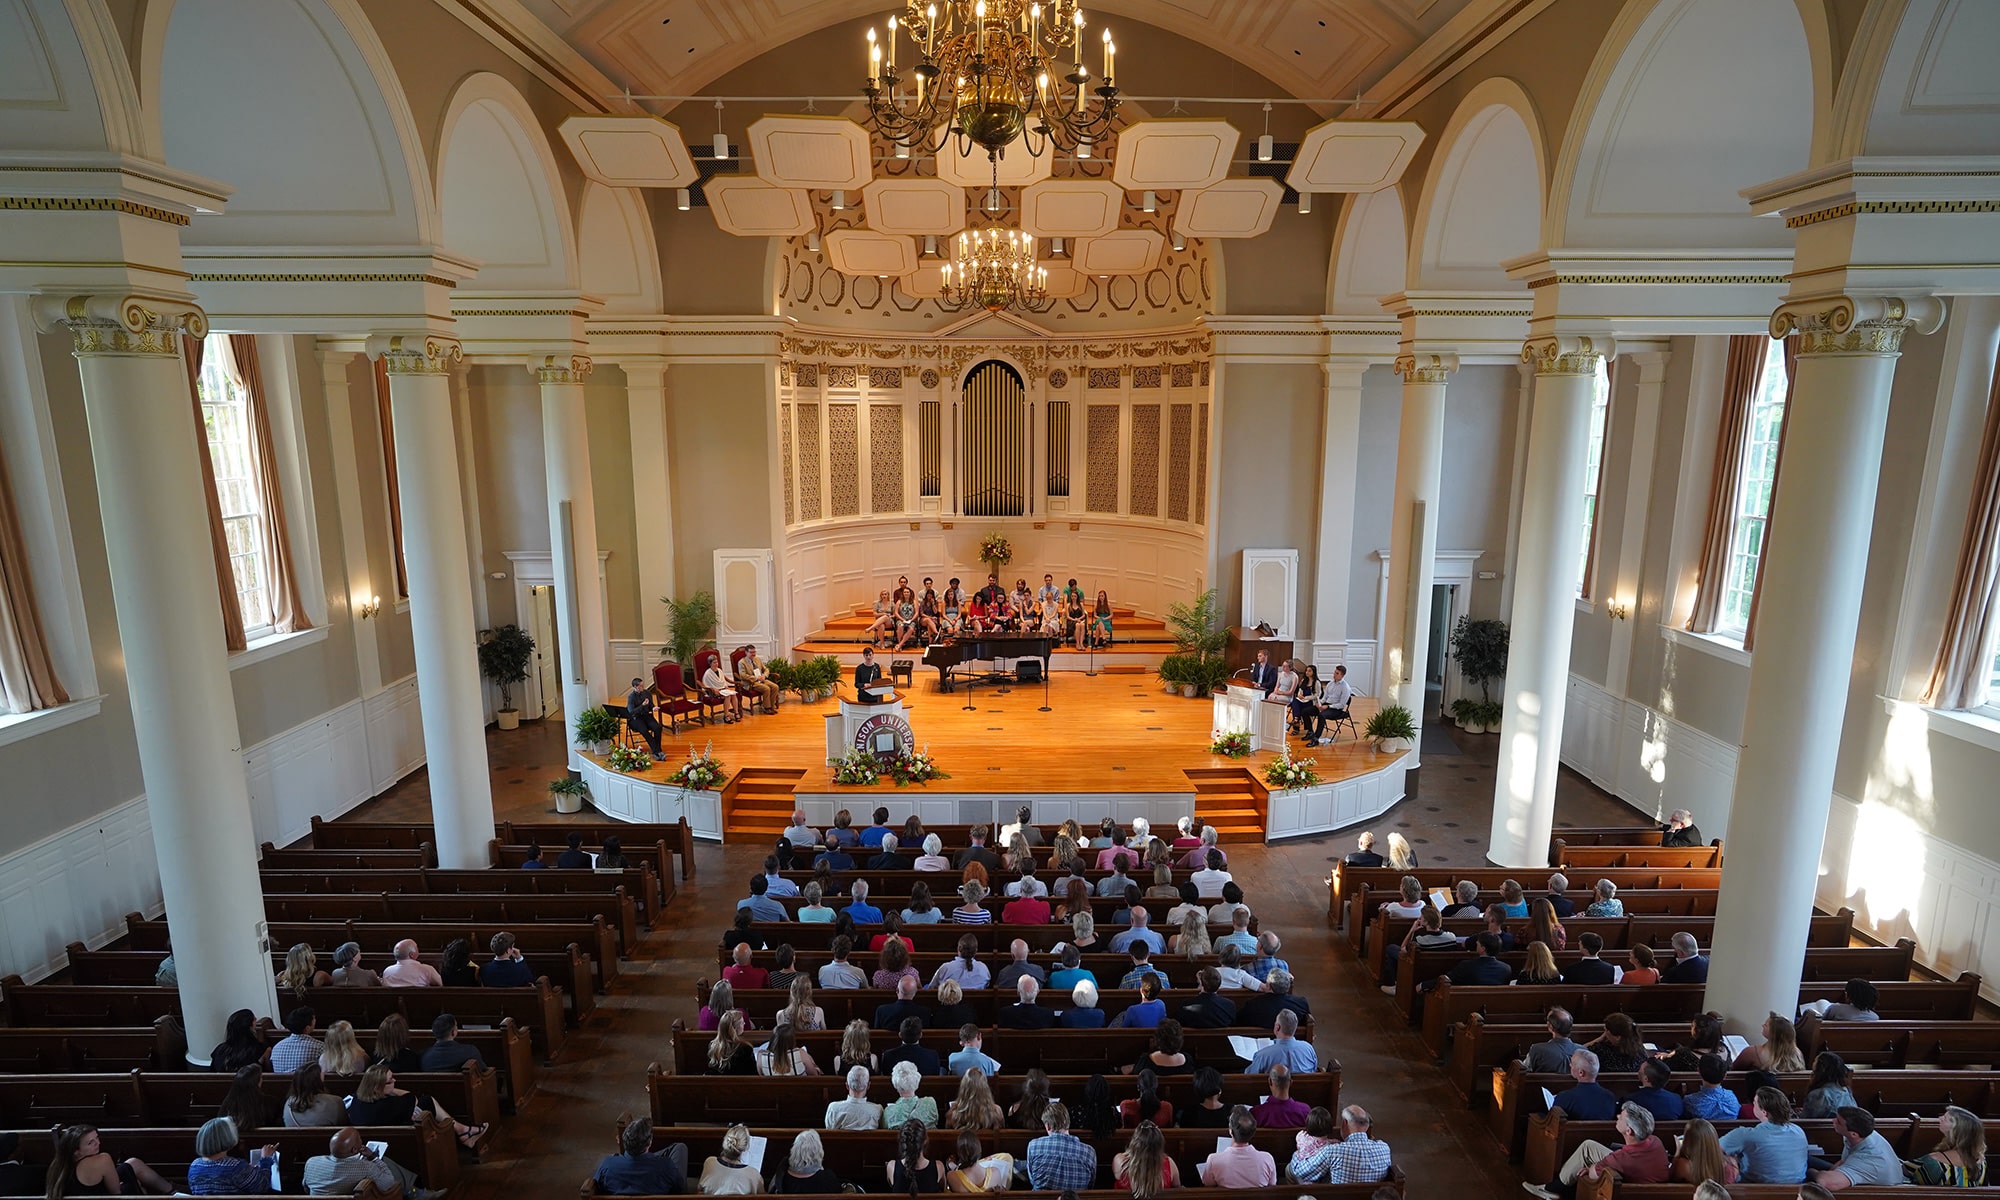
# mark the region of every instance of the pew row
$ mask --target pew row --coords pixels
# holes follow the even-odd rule
[[[487,924],[512,928],[540,923],[586,924],[599,917],[617,934],[616,954],[629,957],[638,942],[635,906],[622,885],[604,894],[499,895],[323,894],[316,893],[266,894],[263,905],[268,922],[371,922],[403,925],[449,923]]]
[[[628,857],[652,857],[661,880],[674,879],[673,858],[682,859],[683,880],[692,874],[693,834],[686,820],[675,823],[627,823],[615,821],[538,822],[497,822],[493,840],[502,845],[542,844],[551,859],[565,846],[570,832],[581,833],[586,847],[599,847],[606,836],[618,836]],[[416,848],[430,843],[435,835],[432,825],[396,822],[330,821],[314,818],[308,838],[299,843],[304,849],[361,851]],[[436,865],[434,853],[428,865]]]
[[[421,1185],[433,1189],[449,1188],[460,1176],[459,1146],[449,1127],[425,1115],[417,1125],[359,1127],[365,1140],[387,1143],[387,1158],[415,1172]],[[185,1184],[186,1164],[193,1160],[197,1124],[185,1127],[100,1127],[104,1148],[118,1158],[138,1157],[172,1181]],[[274,1144],[280,1149],[281,1177],[289,1194],[304,1194],[303,1171],[308,1158],[326,1154],[331,1134],[324,1128],[273,1128],[257,1131],[258,1144]],[[22,1162],[35,1165],[47,1165],[53,1149],[50,1127],[17,1129]]]
[[[1055,1028],[1032,1031],[1000,1028],[983,1030],[983,1051],[1000,1063],[1005,1074],[1019,1074],[1037,1066],[1049,1075],[1107,1075],[1132,1065],[1152,1047],[1153,1030],[1117,1028],[1085,1030]],[[1185,1029],[1184,1049],[1197,1063],[1230,1073],[1243,1071],[1247,1064],[1228,1043],[1230,1035],[1269,1038],[1271,1030],[1241,1029]],[[688,1029],[683,1021],[675,1020],[671,1036],[674,1070],[688,1074],[702,1074],[712,1032]],[[844,1031],[837,1028],[797,1035],[797,1043],[807,1048],[822,1069],[838,1060]],[[945,1059],[960,1048],[958,1029],[926,1029],[919,1041]],[[880,1054],[900,1044],[897,1031],[870,1030],[871,1051]],[[1339,1064],[1327,1063],[1324,1069],[1337,1073]]]
[[[1571,917],[1562,921],[1570,947],[1575,949],[1583,932],[1596,932],[1603,940],[1606,951],[1625,950],[1643,943],[1659,951],[1670,950],[1673,935],[1682,931],[1692,934],[1703,947],[1713,942],[1714,916],[1666,916],[1634,914],[1615,918]],[[1381,974],[1387,945],[1399,944],[1415,923],[1413,918],[1391,916],[1384,908],[1377,908],[1366,935],[1363,957],[1377,978]],[[1853,909],[1843,908],[1832,914],[1815,913],[1809,922],[1808,947],[1842,947],[1853,941]],[[1464,939],[1485,929],[1484,917],[1457,917],[1444,921],[1444,929]],[[1505,926],[1522,942],[1529,940],[1530,923],[1524,919],[1509,920]]]
[[[8,1077],[0,1088],[0,1127],[21,1128],[80,1123],[102,1126],[197,1126],[215,1114],[234,1080],[232,1075],[217,1073],[168,1072],[150,1073],[135,1069],[125,1073],[16,1075]],[[495,1070],[467,1062],[460,1071],[398,1074],[397,1085],[435,1099],[458,1120],[469,1125],[490,1124],[500,1116]],[[260,1084],[264,1121],[259,1131],[283,1126],[281,1106],[293,1082],[290,1074],[265,1073]],[[352,1093],[361,1081],[357,1076],[327,1077],[324,1090],[341,1097]]]
[[[641,923],[650,927],[661,915],[663,903],[674,895],[671,881],[662,882],[649,859],[637,866],[618,870],[458,870],[381,868],[321,870],[262,869],[260,876],[264,893],[399,893],[439,895],[476,894],[579,894],[608,895],[620,884],[632,898]]]
[[[838,1028],[855,1019],[871,1022],[877,1008],[894,1000],[894,993],[884,989],[843,989],[815,988],[814,1001],[823,1011],[828,1028]],[[789,1003],[789,992],[770,989],[734,989],[737,1006],[762,1027],[769,1028],[774,1017]],[[982,1029],[996,1026],[998,1012],[1018,1001],[1015,990],[973,989],[963,993]],[[1112,1018],[1141,999],[1138,990],[1101,989],[1097,1006]],[[1181,986],[1159,993],[1170,1014],[1199,995],[1193,986]],[[1042,1005],[1059,1011],[1073,1006],[1070,992],[1048,988],[1037,998]],[[935,993],[921,993],[920,1002],[934,1007]],[[1302,1016],[1300,1037],[1307,1037],[1312,1023]],[[705,1004],[706,981],[697,981],[697,989]],[[1178,984],[1192,984],[1192,976],[1182,971],[1183,980],[1172,980]],[[1250,993],[1231,993],[1233,999]]]
[[[1427,891],[1450,891],[1461,879],[1475,882],[1483,892],[1497,892],[1509,878],[1522,884],[1530,900],[1544,893],[1549,873],[1542,869],[1484,868],[1424,867],[1408,871],[1387,867],[1356,867],[1338,864],[1329,879],[1328,922],[1345,920],[1348,903],[1364,888],[1394,897],[1405,874],[1417,877]],[[1620,889],[1714,888],[1719,886],[1720,870],[1711,868],[1664,869],[1611,868],[1592,872],[1590,878],[1571,878],[1568,896],[1580,910],[1590,901],[1590,887],[1600,878],[1608,879]]]

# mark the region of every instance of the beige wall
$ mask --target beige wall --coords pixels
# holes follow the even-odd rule
[[[605,588],[609,615],[608,638],[633,639],[640,637],[641,604],[658,602],[658,597],[642,597],[639,590],[633,469],[624,373],[615,366],[604,364],[594,369],[584,390],[598,547],[611,553],[605,565]]]
[[[526,614],[515,612],[515,585],[507,552],[550,552],[550,536],[539,386],[533,375],[519,366],[479,363],[468,368],[467,382],[472,430],[471,446],[480,481],[480,517],[490,622],[526,624]],[[503,573],[506,577],[495,581],[493,573]]]
[[[1323,373],[1316,364],[1218,363],[1216,403],[1219,411],[1220,469],[1216,503],[1209,516],[1215,577],[1227,624],[1238,624],[1242,615],[1242,551],[1246,548],[1297,549],[1300,579],[1293,628],[1307,631],[1313,609],[1319,460],[1324,392]]]
[[[714,549],[772,547],[773,535],[768,466],[775,458],[769,430],[773,368],[753,363],[675,365],[666,375],[667,444],[674,449],[671,465],[675,535],[675,581],[680,596],[714,588]]]

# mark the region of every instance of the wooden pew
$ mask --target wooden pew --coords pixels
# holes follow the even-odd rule
[[[1384,1183],[1338,1185],[1328,1184],[1285,1184],[1269,1189],[1243,1188],[1201,1188],[1201,1200],[1368,1200],[1382,1187],[1391,1187],[1399,1197],[1405,1193],[1405,1180],[1401,1169],[1392,1166],[1390,1180]],[[1093,1188],[1072,1193],[1079,1200],[1130,1200],[1130,1189],[1103,1189]],[[1863,1189],[1856,1193],[1870,1200],[1878,1200],[1877,1193],[1885,1200],[1916,1200],[1890,1194],[1880,1189]],[[937,1141],[930,1153],[940,1161],[950,1161],[951,1142]],[[821,1196],[804,1193],[787,1193],[805,1200],[846,1200],[849,1194],[841,1193]],[[580,1195],[586,1198],[601,1195],[592,1179],[585,1179]],[[882,1185],[883,1179],[879,1171],[866,1183]],[[691,1166],[698,1173],[702,1159],[696,1159]],[[667,1200],[663,1197],[639,1197],[635,1200]],[[789,1145],[789,1137],[780,1134],[779,1141]],[[773,1162],[773,1169],[782,1169],[782,1163]],[[895,1149],[891,1146],[884,1151],[893,1155]],[[842,1135],[823,1134],[823,1139]],[[1772,1200],[1784,1200],[1773,1193]]]
[[[1574,875],[1580,872],[1594,872],[1615,868],[1719,868],[1723,865],[1721,845],[1716,844],[1700,847],[1643,847],[1610,845],[1565,847],[1556,869]],[[1571,878],[1578,887],[1589,887],[1595,880]]]
[[[1094,974],[1101,981],[1108,979],[1116,981],[1133,967],[1130,954],[1093,951],[1080,955],[1080,965]],[[1172,979],[1185,975],[1186,986],[1193,987],[1196,982],[1195,975],[1201,968],[1218,964],[1219,958],[1213,954],[1190,959],[1182,955],[1153,955],[1153,962]],[[926,982],[944,962],[957,957],[954,951],[919,950],[911,955],[911,962]],[[796,954],[795,969],[816,972],[832,959],[829,951],[807,951]],[[994,951],[979,958],[995,973],[1010,961],[1005,951]],[[876,952],[864,951],[850,955],[850,963],[867,968],[871,974],[878,956]],[[775,950],[752,951],[752,964],[770,969],[775,961]],[[718,971],[732,962],[729,952],[717,948],[716,955]],[[1044,955],[1039,965],[1046,965],[1049,957]]]
[[[673,824],[655,824],[583,821],[548,823],[498,823],[494,830],[494,841],[504,845],[541,843],[551,860],[564,848],[570,832],[582,833],[586,847],[598,847],[605,836],[618,835],[629,858],[642,854],[654,859],[655,868],[663,881],[673,879],[673,857],[692,858],[692,835],[685,821]],[[434,842],[434,828],[428,823],[328,821],[315,817],[305,846],[319,850],[367,851],[419,848]],[[433,849],[426,865],[437,865]]]
[[[1592,846],[1607,845],[1653,847],[1662,845],[1663,834],[1659,825],[1635,824],[1629,825],[1571,827],[1554,829],[1550,835],[1548,863],[1554,864],[1560,861],[1559,855],[1563,846]]]
[[[91,986],[151,986],[161,956],[158,952],[117,950],[87,951],[81,943],[72,943],[65,949],[70,967],[61,982]],[[597,1007],[590,964],[573,942],[561,956],[541,951],[528,965],[562,991],[569,1004],[570,1023],[579,1025]],[[392,961],[388,955],[372,956],[379,961],[369,962],[370,956],[364,955],[357,961],[371,969],[380,969]],[[442,968],[442,952],[426,952],[421,960],[435,968]],[[286,954],[273,950],[273,975],[284,969]],[[321,990],[345,990],[349,989],[318,989],[309,994],[308,1003],[313,1002]],[[484,955],[475,955],[475,962],[484,961]]]
[[[1623,1011],[1641,1023],[1682,1023],[1700,1011],[1705,984],[1671,984],[1574,987],[1563,985],[1515,985],[1484,987],[1455,987],[1447,980],[1427,995],[1423,1012],[1423,1033],[1426,1044],[1437,1057],[1446,1057],[1454,1028],[1478,1012],[1490,1021],[1526,1024],[1542,1020],[1549,1006],[1566,1007],[1578,1022],[1598,1022],[1607,1012]],[[1878,984],[1878,1010],[1885,1019],[1966,1019],[1972,1016],[1978,999],[1981,976],[1968,972],[1949,982],[1895,982]],[[1841,983],[1805,983],[1800,987],[1800,1004],[1820,999],[1839,1000],[1844,987]]]
[[[597,991],[603,993],[620,970],[616,934],[602,917],[581,924],[452,922],[417,925],[399,922],[273,922],[267,927],[273,944],[287,947],[302,942],[313,947],[323,968],[331,968],[331,955],[338,946],[351,940],[365,948],[359,962],[376,971],[390,963],[393,946],[404,938],[418,937],[420,944],[438,948],[456,938],[466,938],[476,949],[488,946],[493,935],[503,930],[514,933],[518,947],[532,964],[543,958],[567,959],[574,947],[589,960]],[[107,949],[166,952],[170,932],[164,919],[148,919],[139,913],[127,914],[127,933],[108,945]]]
[[[1705,870],[1698,872],[1648,872],[1634,880],[1632,887],[1621,884],[1618,896],[1627,915],[1713,916],[1719,887],[1719,872]],[[1357,955],[1365,951],[1364,939],[1379,908],[1400,899],[1396,888],[1378,889],[1364,885],[1347,899],[1347,936]],[[1482,889],[1474,899],[1483,911],[1488,905],[1503,902],[1498,889]],[[1578,910],[1581,914],[1585,905],[1578,903]]]
[[[503,847],[524,849],[529,843],[539,843],[552,852],[564,846],[569,832],[582,831],[588,845],[600,845],[604,836],[617,834],[628,851],[635,845],[656,844],[664,847],[675,857],[683,883],[694,875],[695,836],[688,820],[684,818],[672,823],[628,823],[615,820],[542,822],[499,821],[496,836]],[[668,878],[672,872],[664,872],[662,878]]]
[[[233,1082],[233,1076],[219,1073],[132,1071],[112,1074],[50,1074],[9,1076],[0,1090],[0,1127],[21,1128],[76,1123],[110,1126],[197,1126],[214,1115]],[[398,1075],[398,1085],[435,1099],[457,1119],[469,1125],[492,1123],[500,1114],[495,1071],[467,1063],[461,1071]],[[282,1104],[293,1082],[290,1074],[265,1073],[259,1086],[265,1118],[260,1129],[282,1127]],[[334,1076],[324,1081],[327,1092],[343,1096],[353,1093],[360,1078]]]
[[[427,1029],[440,1013],[453,1013],[462,1025],[500,1025],[506,1018],[528,1031],[546,1060],[560,1049],[565,1039],[562,994],[543,977],[533,987],[498,989],[476,988],[329,988],[313,990],[309,999],[322,1027],[336,1020],[350,1020],[358,1030],[375,1028],[391,1012],[401,1012],[413,1030]],[[159,1015],[179,1016],[179,992],[171,987],[99,987],[48,984],[26,985],[17,975],[0,978],[0,991],[5,993],[11,1023],[90,1027],[150,1025]]]
[[[1153,1030],[1116,1028],[1095,1030],[1049,1029],[1034,1031],[991,1028],[983,1030],[982,1050],[1001,1064],[1003,1072],[1016,1075],[1036,1066],[1051,1075],[1111,1074],[1136,1063],[1151,1046]],[[1185,1029],[1183,1046],[1198,1064],[1240,1074],[1248,1064],[1236,1054],[1227,1041],[1232,1034],[1268,1038],[1271,1030],[1241,1029]],[[701,1074],[713,1033],[688,1029],[685,1021],[675,1020],[672,1031],[673,1069],[688,1074]],[[843,1031],[839,1027],[799,1035],[797,1039],[824,1069],[839,1058]],[[960,1048],[957,1029],[927,1029],[919,1041],[946,1059]],[[900,1044],[897,1031],[870,1030],[870,1046],[879,1054]],[[1337,1062],[1322,1063],[1325,1072],[1339,1073]],[[1300,1040],[1310,1041],[1310,1035],[1302,1027]]]
[[[904,925],[900,932],[921,952],[955,953],[959,938],[970,933],[978,942],[982,960],[998,955],[1004,963],[1012,941],[1017,938],[1027,942],[1036,961],[1045,964],[1053,957],[1053,946],[1070,938],[1073,929],[1067,922],[1045,925],[956,925],[940,923],[923,925]],[[826,962],[835,933],[832,923],[787,922],[754,922],[752,929],[772,947],[787,943],[802,953],[819,953]],[[876,953],[858,945],[850,956],[856,964],[873,963]],[[1228,934],[1230,926],[1209,925],[1211,939]],[[1160,924],[1155,930],[1165,937],[1179,931]],[[1116,930],[1100,928],[1099,935],[1106,943]],[[1178,954],[1166,957],[1183,962]],[[882,931],[870,926],[871,935]]]
[[[1713,940],[1714,916],[1664,916],[1636,914],[1616,918],[1573,917],[1563,921],[1569,945],[1575,947],[1584,932],[1596,932],[1603,940],[1606,951],[1623,950],[1642,943],[1661,951],[1670,949],[1673,935],[1687,931],[1705,946]],[[1378,908],[1370,922],[1363,958],[1379,978],[1387,945],[1400,943],[1415,921],[1410,918],[1397,918]],[[1809,922],[1808,947],[1839,947],[1849,945],[1853,937],[1853,910],[1844,907],[1834,914],[1815,913]],[[1485,930],[1484,918],[1462,917],[1444,921],[1444,930],[1465,938]],[[1507,928],[1519,939],[1526,940],[1531,925],[1524,919],[1508,921]]]
[[[421,849],[357,850],[281,849],[267,842],[260,845],[259,864],[261,869],[298,870],[331,870],[386,869],[419,870],[435,866],[435,855],[429,845]]]
[[[1166,914],[1183,901],[1177,899],[1152,898],[1141,900],[1154,926],[1165,935],[1174,931],[1165,924]],[[885,911],[899,911],[910,903],[907,891],[894,893],[879,891],[871,882],[868,903]],[[1091,900],[1093,917],[1103,928],[1115,912],[1126,907],[1123,898],[1093,896]],[[949,889],[933,895],[933,903],[940,903],[948,921],[949,911],[963,902],[956,889],[957,876],[951,876]],[[993,925],[1000,925],[999,918],[1010,897],[990,893],[981,904],[994,916]],[[803,897],[776,897],[791,915],[804,905]],[[848,904],[849,896],[845,894],[823,898],[823,903],[837,910]],[[1212,933],[1228,933],[1228,926],[1211,925]],[[963,927],[961,932],[983,928],[977,925]],[[1016,929],[1040,927],[1012,925],[1004,928]],[[1106,928],[1104,932],[1107,937],[1118,929]],[[1211,906],[1221,901],[1204,901],[1204,905]],[[1056,927],[1067,931],[1067,925]]]
[[[492,869],[479,870],[391,869],[305,871],[266,869],[259,874],[264,893],[402,893],[440,895],[471,894],[608,894],[622,884],[638,908],[640,921],[648,925],[659,918],[664,901],[673,895],[672,881],[662,881],[649,860],[642,860],[641,865],[620,871],[546,870],[532,871]]]
[[[1833,1051],[1851,1066],[1881,1069],[1920,1066],[1955,1069],[1977,1066],[2000,1069],[2000,1023],[1988,1020],[1948,1021],[1908,1020],[1864,1022],[1823,1020],[1813,1014],[1796,1023],[1801,1050],[1810,1062],[1821,1051]]]
[[[416,1125],[360,1127],[364,1140],[387,1143],[387,1158],[415,1172],[421,1185],[434,1189],[451,1187],[460,1175],[459,1146],[449,1127],[426,1116]],[[181,1127],[100,1127],[100,1136],[107,1151],[119,1158],[141,1158],[171,1181],[185,1183],[186,1164],[192,1160],[197,1125]],[[280,1150],[281,1176],[289,1194],[304,1194],[303,1172],[307,1159],[327,1153],[331,1134],[326,1128],[272,1128],[257,1131],[258,1144],[276,1144]],[[17,1129],[23,1163],[45,1165],[52,1155],[52,1132],[48,1126]]]
[[[1394,897],[1404,875],[1415,875],[1427,891],[1441,890],[1449,893],[1458,881],[1465,878],[1479,885],[1482,891],[1497,891],[1508,878],[1519,882],[1531,899],[1543,894],[1551,872],[1540,868],[1458,868],[1434,865],[1407,872],[1387,867],[1354,867],[1338,864],[1329,880],[1328,922],[1343,920],[1352,897],[1364,888]],[[1607,878],[1622,891],[1631,888],[1720,887],[1720,871],[1707,868],[1667,869],[1611,868],[1594,872],[1591,879],[1570,878],[1569,898],[1576,902],[1579,911],[1589,902],[1589,890],[1598,878]]]
[[[402,924],[475,923],[510,927],[540,923],[585,924],[600,916],[618,933],[618,954],[628,956],[638,940],[635,906],[622,885],[605,894],[495,895],[323,894],[319,893],[267,894],[263,902],[267,920],[274,922],[354,921]]]
[[[828,1027],[839,1028],[854,1019],[871,1021],[876,1009],[894,999],[894,993],[883,989],[815,989],[814,1000],[823,1010]],[[770,989],[736,989],[734,995],[738,1006],[753,1020],[768,1030],[775,1015],[789,1003],[789,993]],[[966,1001],[972,1005],[982,1027],[994,1027],[998,1012],[1019,999],[1013,990],[976,989],[964,992]],[[1159,994],[1171,1013],[1198,995],[1190,976],[1184,981],[1163,965],[1171,981],[1181,986]],[[1098,1007],[1112,1018],[1140,999],[1138,990],[1101,990]],[[1049,989],[1042,991],[1039,1002],[1058,1011],[1072,1006],[1070,993]],[[919,1000],[934,1007],[935,993],[924,993]],[[1308,1022],[1301,1020],[1302,1034]]]

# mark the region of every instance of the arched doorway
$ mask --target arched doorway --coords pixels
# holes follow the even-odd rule
[[[964,378],[960,447],[961,511],[968,516],[1022,516],[1026,509],[1028,469],[1027,456],[1027,405],[1023,378],[1011,365],[993,359],[976,365]]]

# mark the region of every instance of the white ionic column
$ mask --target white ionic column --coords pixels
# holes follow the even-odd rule
[[[1305,656],[1309,662],[1318,661],[1321,646],[1339,654],[1347,641],[1352,567],[1362,379],[1368,363],[1342,360],[1323,363],[1326,385],[1323,418],[1312,630],[1313,651]],[[1321,664],[1322,678],[1333,663]]]
[[[541,390],[546,480],[554,578],[567,744],[572,767],[581,767],[580,749],[574,733],[574,719],[615,692],[622,696],[624,680],[614,689],[609,680],[608,647],[599,564],[583,385],[592,365],[590,358],[580,356],[543,356],[533,365]]]
[[[1495,864],[1513,867],[1545,866],[1553,814],[1579,571],[1579,545],[1592,403],[1602,352],[1587,338],[1531,338],[1522,355],[1536,367],[1516,561],[1509,650],[1488,857]]]
[[[1395,361],[1395,369],[1402,378],[1402,404],[1383,628],[1381,685],[1378,689],[1382,704],[1399,703],[1408,708],[1419,727],[1423,722],[1440,482],[1442,468],[1446,387],[1449,375],[1457,365],[1455,357],[1432,354],[1404,354]]]
[[[1799,332],[1801,344],[1777,490],[1772,503],[1742,738],[1726,844],[1739,848],[1724,868],[1705,1006],[1723,1014],[1731,1030],[1754,1037],[1767,1012],[1794,1015],[1843,721],[1852,687],[1853,657],[1895,362],[1906,331],[1934,332],[1944,317],[1940,299],[1846,298],[1782,307],[1772,320],[1773,337]]]
[[[667,641],[666,609],[660,598],[674,593],[674,548],[670,462],[666,432],[664,378],[667,368],[663,363],[622,360],[618,363],[626,378],[628,419],[633,486],[642,643],[656,649]],[[622,681],[612,680],[614,693]]]
[[[83,391],[122,655],[152,834],[179,977],[181,1010],[192,1061],[223,1039],[228,1014],[238,1008],[279,1016],[272,980],[251,811],[219,605],[237,600],[220,592],[197,450],[199,430],[176,342],[181,328],[201,337],[207,323],[198,309],[156,312],[119,296],[46,301],[40,313],[44,326],[66,325],[72,333]]]
[[[386,362],[399,484],[412,635],[439,867],[469,870],[489,866],[486,845],[495,833],[474,622],[449,373],[461,354],[457,341],[432,335],[397,335],[370,345]]]

